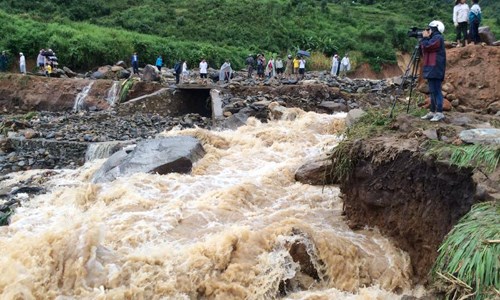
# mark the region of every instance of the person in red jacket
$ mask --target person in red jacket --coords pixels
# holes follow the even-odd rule
[[[431,99],[430,112],[421,118],[423,119],[427,119],[433,122],[436,122],[444,119],[443,108],[443,97],[441,87],[445,76],[446,62],[446,55],[443,34],[445,27],[441,21],[432,21],[422,35],[423,37],[420,43],[423,55],[423,77],[427,79]]]

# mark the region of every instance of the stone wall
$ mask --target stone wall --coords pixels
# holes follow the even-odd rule
[[[58,141],[42,139],[28,139],[16,137],[17,138],[9,138],[6,146],[12,150],[9,154],[0,156],[0,174],[4,174],[15,171],[34,169],[75,168],[81,165],[85,162],[85,155],[89,143],[84,142]]]

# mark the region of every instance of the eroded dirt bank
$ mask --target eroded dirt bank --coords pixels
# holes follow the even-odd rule
[[[336,154],[337,161],[342,160],[344,170],[348,169],[347,176],[340,182],[341,190],[344,195],[344,211],[352,228],[377,227],[385,235],[391,238],[398,247],[410,255],[413,270],[416,282],[426,282],[433,264],[438,255],[437,251],[445,236],[474,203],[486,200],[498,199],[500,189],[499,182],[499,168],[487,174],[482,167],[459,168],[446,159],[437,158],[431,151],[435,145],[458,145],[462,143],[458,136],[463,129],[491,127],[496,118],[471,114],[467,115],[458,113],[449,115],[444,123],[434,124],[409,115],[402,115],[388,124],[379,132],[370,137],[350,138]],[[450,153],[443,153],[449,157]]]
[[[360,228],[366,226],[377,227],[386,235],[392,238],[400,248],[408,252],[411,258],[414,273],[419,280],[424,280],[437,256],[437,250],[444,237],[464,214],[468,212],[475,199],[476,184],[473,179],[471,169],[461,169],[430,159],[426,160],[418,156],[418,144],[413,141],[399,141],[380,138],[359,143],[355,146],[358,156],[351,179],[340,188],[345,195],[345,211],[351,226]]]

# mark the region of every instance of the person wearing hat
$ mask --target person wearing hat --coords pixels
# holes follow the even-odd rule
[[[20,71],[24,76],[26,73],[26,62],[24,54],[21,52],[19,54],[20,56],[19,61]]]
[[[421,118],[435,122],[445,119],[443,112],[443,97],[441,87],[445,76],[446,62],[446,55],[443,34],[445,27],[443,23],[435,20],[429,23],[428,28],[422,32],[423,39],[419,42],[423,55],[423,77],[427,79],[431,100],[430,111]]]
[[[247,64],[247,69],[248,73],[247,76],[249,80],[252,76],[252,75],[254,68],[255,61],[252,55],[253,54],[249,54],[246,60],[245,61],[246,66]]]

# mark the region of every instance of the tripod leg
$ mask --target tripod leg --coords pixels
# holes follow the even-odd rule
[[[412,71],[412,75],[410,84],[409,99],[407,105],[407,111],[405,112],[409,113],[410,105],[412,98],[413,89],[415,80],[417,78],[418,74],[418,70],[420,58],[417,56],[414,63]]]
[[[415,71],[415,69],[418,69],[418,65],[417,61],[419,60],[419,43],[417,43],[412,54],[411,59],[407,67],[403,76],[401,84],[395,92],[395,97],[394,97],[389,117],[392,118],[397,99],[401,92],[404,88],[404,85],[407,80],[411,70],[412,75]],[[413,79],[411,85],[412,88],[413,84],[414,79]],[[414,74],[413,77],[411,78],[414,78]]]

